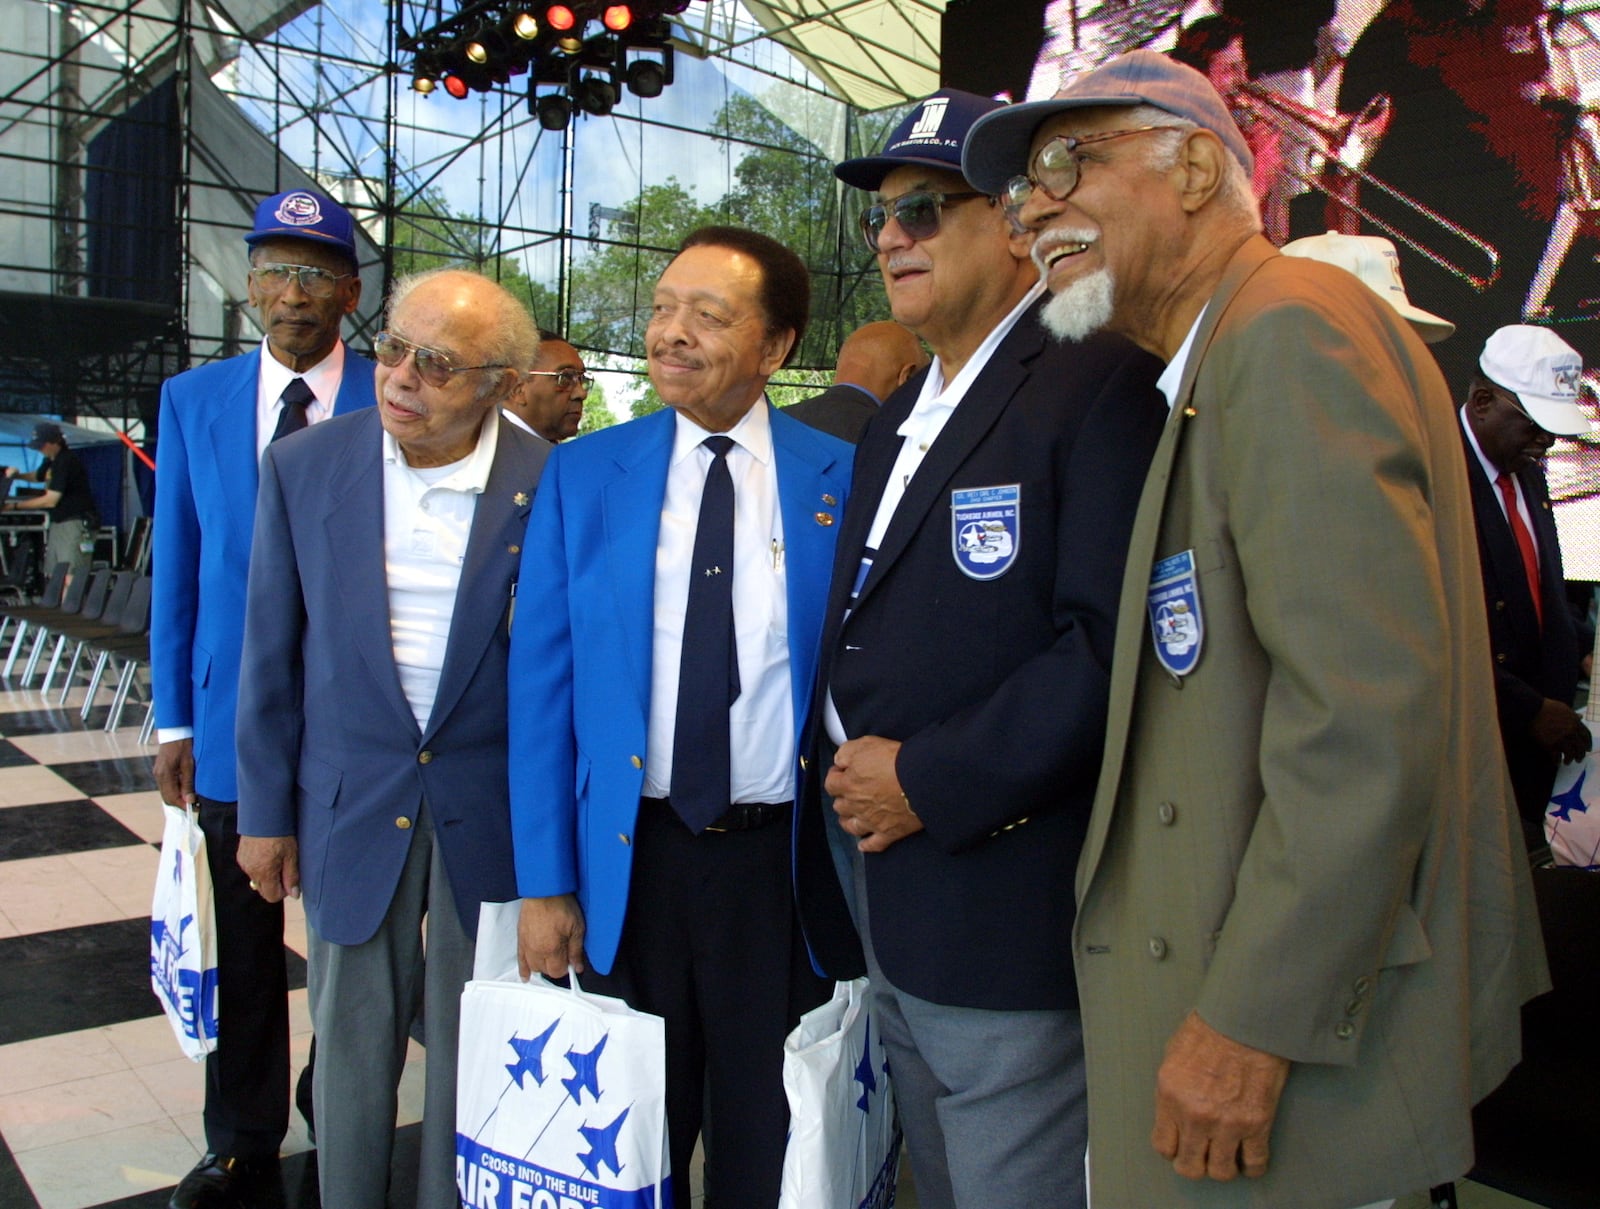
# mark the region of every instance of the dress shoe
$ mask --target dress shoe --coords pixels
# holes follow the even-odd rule
[[[305,1122],[308,1140],[315,1146],[316,1140],[313,1094],[313,1070],[316,1054],[314,1037],[313,1039],[307,1065],[302,1069],[296,1083],[295,1102],[298,1110]]]
[[[278,1177],[278,1160],[276,1156],[269,1158],[246,1158],[220,1155],[208,1152],[177,1186],[168,1203],[168,1209],[232,1209],[241,1195],[247,1192],[264,1177]]]

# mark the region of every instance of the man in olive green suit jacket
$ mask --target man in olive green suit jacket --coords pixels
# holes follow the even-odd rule
[[[1113,665],[1106,759],[1079,873],[1075,947],[1088,1065],[1092,1205],[1097,1209],[1164,1209],[1168,1206],[1355,1209],[1452,1180],[1472,1166],[1470,1109],[1519,1058],[1519,1005],[1546,986],[1542,952],[1498,739],[1473,522],[1450,395],[1430,355],[1404,322],[1355,277],[1329,266],[1282,257],[1258,232],[1246,144],[1205,78],[1152,52],[1131,52],[1069,82],[1053,100],[995,111],[970,134],[963,171],[978,189],[1004,190],[1055,295],[1044,316],[1065,337],[1109,326],[1169,361],[1161,385],[1173,407],[1133,527]]]

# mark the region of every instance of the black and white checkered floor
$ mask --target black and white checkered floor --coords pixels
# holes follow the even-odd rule
[[[87,730],[76,711],[50,708],[39,692],[0,685],[0,1209],[163,1209],[172,1188],[203,1152],[203,1069],[182,1056],[149,988],[148,917],[163,817],[149,765],[153,749],[137,744],[142,707],[126,711],[131,725],[107,735],[104,705],[91,712]],[[317,1209],[314,1154],[297,1114],[283,1148],[282,1190],[255,1200],[262,1209]],[[416,1129],[422,1105],[421,1049],[415,1044],[401,1089],[392,1206],[412,1209],[403,1171],[415,1171]],[[304,916],[293,901],[288,906],[285,945],[290,968],[294,1074],[304,1062],[311,1035],[306,1009]],[[1528,1203],[1469,1183],[1460,1187],[1460,1209],[1535,1209]],[[1401,1209],[1422,1209],[1426,1197],[1401,1201]],[[914,1190],[900,1204],[914,1209]]]

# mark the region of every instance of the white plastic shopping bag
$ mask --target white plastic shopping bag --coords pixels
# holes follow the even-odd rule
[[[151,910],[151,982],[185,1054],[197,1062],[216,1049],[218,1017],[216,936],[213,909],[213,890],[206,853],[205,838],[192,809],[166,804],[163,840]]]
[[[1545,832],[1555,864],[1600,871],[1600,752],[1591,751],[1583,761],[1560,765],[1544,817]],[[1586,721],[1593,735],[1600,730],[1600,718],[1586,710]]]
[[[779,1209],[892,1209],[895,1199],[901,1138],[885,1054],[869,1010],[867,978],[837,983],[831,1000],[806,1014],[785,1041],[783,1080],[792,1118],[783,1169]]]
[[[474,978],[463,991],[457,1078],[457,1182],[462,1204],[474,1209],[658,1209],[672,1200],[665,1112],[665,1044],[662,1018],[634,1011],[620,1000],[578,991],[564,989],[537,977],[525,983],[518,979],[515,958],[516,903],[483,905]]]

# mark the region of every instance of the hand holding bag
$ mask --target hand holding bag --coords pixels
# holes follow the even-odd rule
[[[151,910],[151,982],[185,1054],[197,1062],[216,1049],[218,1017],[216,935],[213,904],[213,889],[207,860],[205,837],[191,808],[164,804],[165,820],[163,840]]]

